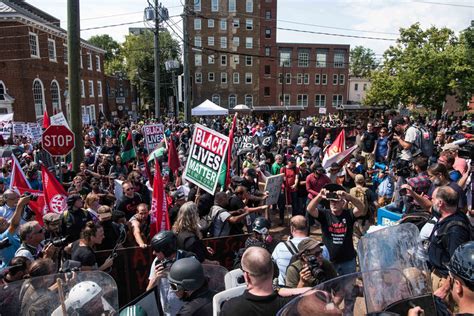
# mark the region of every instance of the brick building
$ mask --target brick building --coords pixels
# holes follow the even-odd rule
[[[0,0],[0,113],[9,113],[14,112],[14,120],[31,122],[42,118],[45,107],[50,115],[62,111],[68,116],[70,112],[67,89],[68,89],[67,76],[68,71],[67,58],[67,32],[61,28],[59,20],[21,0]],[[103,70],[103,60],[105,51],[94,46],[81,39],[81,96],[82,112],[88,116],[91,121],[96,120],[100,111],[104,112],[104,105],[106,101],[104,92],[105,78]]]
[[[279,111],[302,111],[303,116],[316,115],[321,107],[325,107],[327,112],[335,112],[338,106],[347,102],[350,45],[303,44],[297,43],[276,43],[276,32],[277,0],[267,0],[263,1],[249,0],[242,1],[230,0],[192,1],[186,1],[189,12],[188,26],[189,34],[189,57],[190,73],[193,79],[191,105],[196,106],[206,99],[229,109],[238,104],[245,104],[253,108],[254,112],[267,113]]]

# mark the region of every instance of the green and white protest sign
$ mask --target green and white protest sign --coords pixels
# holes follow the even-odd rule
[[[190,149],[189,155],[184,173],[184,179],[188,180],[207,192],[214,195],[223,163],[226,157],[226,153],[229,142],[228,137],[208,128],[198,124],[195,124],[192,142]]]

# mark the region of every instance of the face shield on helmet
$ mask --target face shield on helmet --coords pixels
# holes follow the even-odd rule
[[[170,285],[170,289],[173,291],[178,291],[182,290],[187,291],[193,291],[199,289],[205,282],[205,277],[203,268],[200,262],[194,257],[185,258],[178,260],[172,265],[169,273],[168,278]]]

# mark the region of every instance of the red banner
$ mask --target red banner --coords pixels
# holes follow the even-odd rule
[[[154,235],[162,230],[170,230],[170,225],[167,206],[167,200],[165,196],[163,181],[159,164],[155,158],[155,174],[153,180],[153,187],[152,200],[150,214],[151,218],[150,225],[150,237],[152,238]]]

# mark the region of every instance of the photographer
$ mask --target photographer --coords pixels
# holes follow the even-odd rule
[[[53,258],[56,251],[56,247],[51,243],[47,245],[41,250],[40,244],[45,238],[44,234],[45,230],[41,227],[37,221],[30,221],[20,226],[19,234],[21,239],[22,243],[19,249],[15,252],[15,256],[22,256],[27,258],[32,261],[41,257],[46,258]]]
[[[16,250],[20,247],[20,241],[19,237],[17,233],[17,229],[20,224],[21,217],[24,207],[28,204],[30,200],[30,196],[24,196],[19,199],[12,217],[10,223],[8,223],[7,219],[3,217],[0,217],[0,244],[1,242],[0,251],[0,269],[5,268],[10,261],[15,255]],[[12,191],[13,194],[17,194],[15,193]]]
[[[401,116],[397,116],[392,119],[392,123],[394,131],[393,139],[397,142],[400,148],[400,152],[398,156],[401,165],[408,166],[413,159],[414,155],[419,153],[420,148],[417,148],[417,144],[421,144],[421,135],[419,131],[416,127],[412,126]]]
[[[8,221],[10,221],[11,220],[16,209],[20,198],[19,194],[14,191],[10,189],[7,189],[4,193],[2,197],[3,203],[4,203],[0,208],[0,217],[6,218],[4,219]],[[27,222],[22,218],[20,218],[20,224],[23,224]]]
[[[298,244],[298,260],[290,264],[287,269],[285,285],[291,288],[312,287],[329,280],[337,277],[337,273],[333,265],[328,261],[324,259],[322,255],[323,251],[321,248],[322,243],[319,242],[312,238],[306,238]]]

